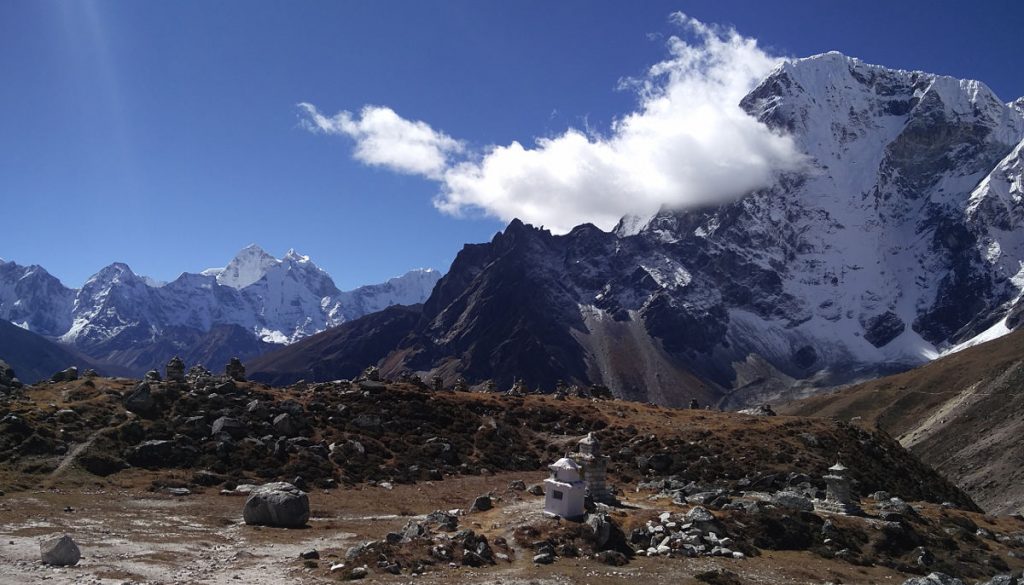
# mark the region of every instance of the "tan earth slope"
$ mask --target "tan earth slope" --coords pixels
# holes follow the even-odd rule
[[[836,417],[845,420],[859,419],[863,422],[877,426],[895,437],[912,452],[970,494],[981,507],[992,513],[1014,513],[1024,507],[1024,404],[1024,330],[963,350],[916,369],[850,387],[837,392],[813,397],[782,406],[779,411],[794,415]]]

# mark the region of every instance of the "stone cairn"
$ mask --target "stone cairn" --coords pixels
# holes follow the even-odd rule
[[[506,395],[511,396],[525,396],[528,392],[524,384],[520,379],[515,379],[511,387],[506,393]]]
[[[851,483],[846,474],[847,468],[838,462],[828,469],[829,473],[824,476],[826,484],[826,499],[814,501],[814,508],[819,511],[848,515],[857,515],[862,513],[859,503],[855,501],[851,495]]]
[[[179,356],[175,356],[166,364],[165,369],[166,379],[169,381],[179,383],[184,383],[186,379],[185,376],[185,365]]]
[[[587,486],[588,493],[595,502],[614,503],[615,499],[606,482],[607,468],[609,457],[602,454],[599,441],[594,437],[593,433],[588,433],[578,444],[579,450],[577,458],[583,472],[583,478]]]
[[[444,385],[444,381],[442,377],[438,375],[434,375],[431,380],[433,391],[438,392],[442,392],[445,390]]]
[[[225,372],[226,376],[236,381],[244,382],[246,380],[245,375],[245,368],[240,359],[236,357],[232,357],[229,361],[225,368]]]
[[[363,380],[373,382],[377,382],[381,381],[381,376],[379,368],[375,366],[368,366],[363,372],[361,376]]]
[[[459,376],[456,380],[453,387],[454,391],[459,392],[469,392],[469,387],[467,382],[464,377]]]

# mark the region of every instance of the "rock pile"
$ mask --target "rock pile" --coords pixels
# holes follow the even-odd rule
[[[358,578],[350,573],[373,566],[379,572],[394,574],[420,574],[433,567],[470,567],[477,568],[510,561],[514,553],[505,540],[499,537],[492,544],[487,537],[472,530],[459,530],[457,512],[437,511],[428,515],[424,521],[409,521],[400,531],[389,533],[382,540],[365,542],[348,549],[344,564],[332,567],[332,572],[349,571],[349,578]]]
[[[4,393],[8,393],[14,390],[22,388],[22,383],[17,377],[12,367],[1,359],[0,361],[0,394]]]
[[[173,382],[182,383],[186,382],[185,365],[179,356],[175,356],[166,364],[165,368],[166,380]]]
[[[699,506],[693,508],[684,515],[670,512],[663,512],[656,521],[650,521],[643,527],[633,530],[630,536],[630,543],[638,548],[638,554],[644,554],[648,556],[667,556],[678,557],[717,556],[741,559],[745,557],[744,553],[736,549],[736,543],[727,535],[725,525],[718,521],[712,513],[705,508]]]
[[[240,359],[236,357],[232,357],[229,362],[225,367],[225,375],[232,380],[243,382],[246,380],[245,374],[246,374],[245,368]]]

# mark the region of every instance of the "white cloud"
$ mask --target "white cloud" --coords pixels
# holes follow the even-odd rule
[[[456,161],[449,157],[462,151],[460,143],[422,123],[405,121],[388,108],[365,108],[357,121],[347,111],[326,119],[307,103],[303,105],[316,129],[352,136],[356,141],[355,157],[362,161],[425,176],[441,183],[435,206],[443,212],[458,215],[475,210],[507,221],[515,217],[562,233],[586,221],[608,230],[625,214],[651,214],[663,205],[682,207],[730,199],[772,184],[778,172],[798,168],[803,159],[789,138],[774,133],[741,110],[738,102],[781,61],[760,49],[755,40],[741,36],[735,30],[713,27],[677,12],[671,20],[682,28],[691,42],[675,35],[668,40],[669,58],[652,66],[643,78],[626,80],[623,85],[638,92],[637,109],[613,122],[607,136],[571,128],[556,137],[542,138],[527,146],[516,142],[503,146],[493,146]],[[413,140],[402,149],[401,141]]]
[[[390,108],[378,106],[365,106],[357,117],[347,111],[343,111],[332,117],[323,116],[312,104],[302,103],[298,105],[306,117],[301,120],[307,129],[332,134],[347,135],[355,141],[354,158],[368,165],[384,167],[401,173],[422,175],[434,179],[440,179],[449,162],[450,155],[462,152],[463,146],[460,142],[420,121],[410,121],[399,116]]]

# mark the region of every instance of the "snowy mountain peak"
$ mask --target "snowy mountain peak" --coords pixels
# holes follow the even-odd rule
[[[108,285],[116,283],[128,283],[141,280],[131,269],[127,264],[120,262],[115,262],[103,268],[95,274],[86,282],[85,286]]]
[[[281,261],[273,257],[256,244],[250,244],[244,248],[230,261],[226,267],[216,273],[218,283],[240,290],[260,280],[269,269],[279,265]]]
[[[1024,119],[1024,95],[1011,102],[1007,104],[1010,108],[1017,112]]]
[[[293,248],[288,250],[283,259],[284,260],[300,263],[306,263],[310,262],[310,257],[307,255],[303,255],[299,253]]]

